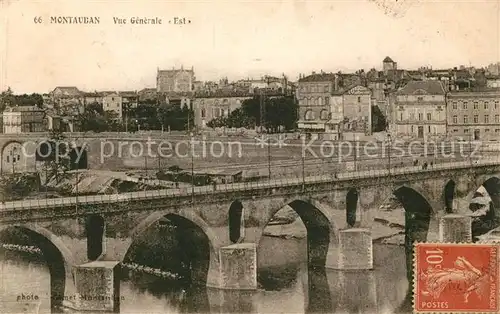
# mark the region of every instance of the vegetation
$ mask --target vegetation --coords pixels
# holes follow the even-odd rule
[[[7,106],[32,106],[36,105],[41,108],[43,105],[43,99],[42,95],[35,93],[29,94],[15,95],[9,86],[8,89],[0,93],[0,110],[3,112]]]
[[[81,130],[85,132],[89,131],[98,132],[120,132],[127,131],[134,132],[140,130],[160,130],[164,129],[179,130],[186,130],[194,125],[194,113],[186,106],[182,107],[180,106],[163,104],[158,106],[156,103],[143,103],[134,108],[129,105],[123,108],[123,116],[120,120],[114,111],[104,111],[101,104],[94,103],[87,106],[84,113],[79,116],[79,120],[81,124]]]
[[[298,104],[293,97],[288,97],[264,98],[262,102],[264,107],[261,111],[261,96],[258,96],[244,101],[241,108],[233,111],[226,117],[219,117],[212,120],[206,125],[210,127],[249,128],[254,128],[257,126],[262,126],[266,128],[268,132],[275,133],[281,130],[291,130],[296,129],[298,117]],[[263,111],[263,116],[260,115]]]
[[[50,133],[48,140],[41,145],[40,149],[40,153],[43,157],[43,167],[46,174],[46,180],[45,184],[47,184],[48,178],[55,177],[58,184],[61,176],[65,176],[67,171],[70,169],[70,155],[68,150],[71,150],[65,136],[61,130],[53,129]]]
[[[381,132],[386,130],[388,125],[386,118],[378,106],[372,106],[372,132]]]

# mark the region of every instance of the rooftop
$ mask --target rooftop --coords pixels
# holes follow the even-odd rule
[[[393,63],[394,62],[388,55],[383,61],[384,63],[389,62]]]
[[[54,91],[57,89],[61,91],[65,94],[70,95],[79,95],[82,93],[77,87],[73,86],[59,86],[55,88]]]
[[[410,81],[403,87],[396,92],[400,95],[405,95],[422,94],[422,93],[434,95],[445,95],[445,91],[443,86],[440,81],[429,80],[427,81]]]
[[[36,106],[17,106],[13,107],[8,107],[3,111],[6,112],[36,112],[43,112],[44,110]]]
[[[323,73],[315,74],[317,73],[304,77],[300,79],[299,78],[299,82],[331,82],[335,81],[335,77],[336,75],[332,73]]]

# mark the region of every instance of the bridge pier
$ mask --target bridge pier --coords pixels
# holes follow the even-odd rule
[[[241,243],[228,246],[221,247],[219,251],[219,287],[215,288],[234,290],[253,290],[257,289],[257,252],[255,243]]]
[[[463,242],[467,243],[472,242],[472,231],[471,227],[472,221],[471,217],[455,214],[449,214],[441,217],[439,225],[439,238],[440,242],[449,242],[454,243]]]
[[[349,229],[341,230],[339,234],[339,246],[337,251],[338,257],[338,263],[337,267],[332,267],[342,270],[366,270],[373,269],[373,250],[372,237],[370,229],[360,228]]]
[[[76,291],[76,299],[72,307],[77,310],[92,311],[115,312],[119,312],[120,306],[120,294],[119,261],[96,261],[76,266],[74,271]]]

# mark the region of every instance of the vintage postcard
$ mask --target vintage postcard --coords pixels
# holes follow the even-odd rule
[[[0,0],[0,313],[382,313],[499,313],[500,175],[500,0],[378,0],[154,1]]]

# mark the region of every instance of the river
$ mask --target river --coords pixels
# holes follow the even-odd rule
[[[265,236],[258,247],[258,270],[259,289],[254,292],[226,291],[204,288],[191,288],[187,290],[151,275],[134,273],[125,274],[120,286],[122,299],[120,307],[121,313],[150,313],[227,312],[280,313],[311,313],[315,312],[342,313],[393,313],[401,304],[405,298],[408,286],[406,277],[404,247],[384,244],[374,244],[374,259],[375,271],[343,272],[331,270],[308,270],[306,263],[306,239],[287,239]],[[38,307],[40,313],[50,313],[49,299],[50,279],[48,268],[40,257],[20,252],[5,251],[1,254],[0,291],[2,298],[0,305],[0,313],[35,313],[33,308]],[[22,301],[27,298],[38,298],[39,301]],[[65,309],[69,314],[76,312]]]

